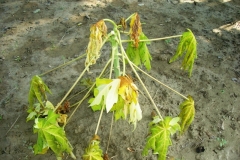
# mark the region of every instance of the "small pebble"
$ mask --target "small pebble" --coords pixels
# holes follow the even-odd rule
[[[233,81],[237,82],[239,80],[236,78],[232,78],[232,82]]]

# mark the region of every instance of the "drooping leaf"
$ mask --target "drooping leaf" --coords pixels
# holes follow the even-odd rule
[[[192,97],[190,96],[188,96],[188,100],[186,100],[182,103],[180,105],[180,112],[179,116],[181,119],[181,124],[180,122],[181,130],[181,134],[183,134],[188,128],[194,119],[195,113],[194,101]]]
[[[150,44],[150,42],[141,42],[139,43],[140,53],[141,63],[145,66],[147,70],[150,70],[151,68],[151,62],[149,62],[153,59],[152,58],[150,54],[148,49],[147,44]],[[140,33],[140,40],[148,40],[148,38],[144,35],[143,31],[141,35]]]
[[[182,38],[181,36],[180,42],[178,46],[177,50],[174,56],[170,59],[169,63],[171,63],[175,61],[179,58],[183,56],[184,53],[186,53],[184,58],[182,62],[182,67],[184,70],[188,70],[189,74],[189,78],[191,76],[193,67],[194,61],[197,57],[197,43],[194,35],[190,29],[187,29],[187,31],[183,33]]]
[[[146,67],[147,70],[150,70],[151,68],[151,62],[152,58],[150,54],[148,49],[147,44],[151,44],[150,43],[146,41],[147,42],[143,41],[145,42],[138,42],[138,47],[135,47],[133,43],[134,42],[129,42],[127,47],[126,52],[129,58],[134,64],[138,66],[142,64]],[[143,32],[142,32],[139,37],[140,40],[148,40],[148,39],[144,34]]]
[[[35,121],[34,129],[34,133],[38,133],[38,138],[37,142],[34,146],[34,153],[37,154],[44,154],[50,147],[55,154],[58,158],[61,157],[62,157],[63,153],[66,152],[70,154],[74,160],[76,158],[72,152],[72,149],[69,142],[66,137],[64,129],[58,125],[57,120],[59,116],[59,115],[55,113],[52,110],[48,112],[48,116],[45,118],[36,118]]]
[[[29,108],[27,112],[29,113],[28,118],[27,116],[27,121],[32,120],[40,116],[44,116],[48,115],[49,110],[54,110],[54,106],[53,105],[50,101],[46,101],[44,104],[44,105],[43,107],[40,103],[36,103],[32,106],[34,106],[33,108]]]
[[[178,123],[177,123],[179,119],[178,117],[174,118],[170,117],[165,117],[164,120],[163,120],[156,124],[152,122],[149,124],[151,124],[150,129],[150,134],[147,139],[147,143],[144,148],[143,153],[144,156],[148,155],[148,150],[151,149],[153,150],[153,154],[158,154],[158,160],[166,160],[166,157],[168,149],[169,146],[172,145],[171,137],[170,136],[181,129]]]
[[[121,109],[120,115],[117,116],[123,115],[122,114],[123,111],[124,117],[126,120],[129,114],[129,123],[132,123],[134,126],[134,130],[136,127],[137,121],[140,121],[142,118],[142,111],[138,102],[138,90],[137,86],[133,83],[132,79],[128,76],[120,76],[119,79],[121,79],[120,87],[119,88],[118,93],[122,98],[124,101],[124,105],[123,109]]]
[[[127,26],[125,19],[126,18],[121,17],[119,24],[120,25],[122,26],[124,32],[126,30]]]
[[[91,26],[90,31],[90,38],[87,49],[87,57],[85,63],[85,67],[89,66],[87,65],[92,65],[96,63],[96,61],[100,56],[100,50],[103,44],[103,37],[106,36],[107,32],[107,27],[104,21],[105,20],[100,20],[95,24]]]
[[[82,158],[84,159],[82,160],[103,160],[102,155],[102,150],[100,148],[99,143],[100,145],[100,140],[95,138],[99,136],[95,135],[93,139],[91,141],[89,145],[85,150],[85,152]]]
[[[29,104],[29,108],[33,108],[34,103],[38,102],[37,101],[43,106],[43,101],[46,101],[47,99],[47,97],[46,92],[51,93],[51,92],[47,86],[39,76],[36,75],[32,77],[30,88],[28,99]]]

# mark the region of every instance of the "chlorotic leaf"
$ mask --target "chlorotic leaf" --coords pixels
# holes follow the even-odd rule
[[[180,105],[180,112],[179,116],[181,120],[180,127],[181,125],[181,134],[183,134],[188,128],[194,119],[195,113],[194,101],[192,97],[190,96],[188,96],[188,100],[186,100],[182,103]]]
[[[36,75],[32,77],[30,88],[28,99],[29,104],[29,108],[33,108],[34,102],[35,104],[37,99],[38,101],[43,107],[43,101],[47,100],[47,97],[46,92],[51,93],[51,92],[47,86],[39,76]]]
[[[76,159],[73,153],[72,154],[72,149],[69,142],[66,137],[64,129],[58,125],[57,120],[59,116],[59,115],[55,113],[52,110],[48,112],[48,116],[45,118],[36,118],[35,121],[34,129],[34,133],[38,133],[38,137],[37,144],[34,145],[34,153],[37,154],[45,154],[49,147],[54,152],[57,157],[62,157],[63,153],[65,152],[69,153],[72,157],[72,158]]]
[[[118,117],[124,117],[126,120],[128,116],[129,114],[129,119],[128,121],[134,125],[134,130],[136,127],[137,121],[140,121],[142,118],[142,111],[138,102],[138,89],[129,76],[120,76],[119,79],[121,79],[120,87],[119,88],[118,93],[124,101],[124,105],[122,109],[117,113]],[[123,115],[125,116],[122,116]]]
[[[184,70],[188,70],[189,74],[189,78],[191,76],[194,62],[197,57],[197,43],[194,35],[190,29],[187,29],[187,31],[183,33],[179,44],[176,52],[174,56],[170,59],[169,63],[171,63],[175,61],[179,58],[183,56],[184,53],[186,53],[182,63],[182,67]]]
[[[171,138],[171,134],[176,132],[176,131],[180,130],[180,127],[178,123],[174,123],[178,121],[178,117],[177,119],[175,119],[171,117],[165,117],[164,120],[161,121],[157,124],[152,123],[154,122],[149,123],[151,124],[150,129],[150,134],[147,139],[147,143],[143,151],[143,155],[145,156],[148,155],[148,150],[151,149],[152,149],[154,154],[158,154],[158,160],[166,160],[166,157],[168,149],[169,146],[172,145]]]
[[[88,147],[85,150],[85,152],[83,156],[82,155],[83,160],[103,160],[102,155],[102,150],[100,148],[99,143],[100,145],[100,140],[98,139],[93,138],[90,143]],[[96,136],[98,137],[99,136],[95,135]]]
[[[115,80],[111,80],[111,82],[107,84],[103,84],[98,86],[97,88],[99,92],[95,97],[93,101],[91,102],[90,106],[92,106],[99,105],[102,101],[103,98],[103,106],[106,106],[106,111],[109,112],[113,106],[118,100],[118,90],[120,83],[120,79],[113,79]]]

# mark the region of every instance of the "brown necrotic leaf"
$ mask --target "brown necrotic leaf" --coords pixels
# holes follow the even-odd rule
[[[137,14],[139,13],[135,13],[131,19],[130,26],[130,37],[132,41],[133,39],[134,43],[134,47],[136,47],[137,49],[138,46],[140,34],[142,33],[142,29],[139,15]]]

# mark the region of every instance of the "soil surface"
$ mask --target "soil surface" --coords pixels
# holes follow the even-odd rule
[[[84,54],[89,40],[90,26],[99,20],[105,18],[111,19],[118,22],[121,17],[126,18],[136,11],[140,14],[144,34],[150,38],[163,37],[182,34],[187,27],[192,30],[196,37],[198,44],[198,58],[195,62],[193,70],[192,77],[188,78],[188,74],[181,69],[181,60],[168,65],[169,58],[175,53],[179,38],[172,39],[168,41],[158,41],[150,43],[149,48],[152,58],[152,70],[148,73],[186,96],[191,95],[195,101],[196,112],[195,119],[187,132],[180,138],[173,137],[173,145],[169,147],[168,155],[169,159],[182,160],[238,160],[240,156],[240,52],[240,0],[234,0],[152,0],[48,0],[0,0],[0,117],[0,159],[9,160],[28,160],[57,159],[50,149],[46,155],[34,155],[32,148],[37,140],[37,135],[33,133],[33,121],[26,122],[30,81],[33,75],[40,75],[58,66],[66,63]],[[156,160],[157,156],[150,151],[147,157],[140,156],[148,134],[148,124],[151,120],[151,112],[154,110],[148,98],[140,93],[140,104],[143,111],[143,119],[138,123],[136,131],[132,132],[134,127],[125,120],[115,121],[108,151],[108,155],[114,160]],[[79,160],[89,142],[94,134],[100,112],[94,113],[88,106],[86,101],[77,110],[65,129],[68,138],[74,148],[73,152]],[[84,68],[85,57],[64,67],[48,73],[41,76],[53,93],[47,97],[55,106],[62,98],[75,81]],[[140,73],[163,116],[177,116],[179,112],[179,104],[184,100],[180,96],[162,86]],[[101,138],[101,147],[105,153],[108,140],[111,115],[104,113],[98,133]],[[91,72],[83,77],[92,79],[98,75],[109,57],[110,48],[107,44],[102,50],[102,55],[97,64],[91,67]],[[84,92],[70,99],[74,95],[85,88],[79,83],[68,98],[72,105],[86,93]],[[205,147],[200,154],[195,151],[198,147]],[[138,81],[135,82],[143,93],[143,89]],[[66,154],[64,159],[71,159]],[[127,74],[132,74],[130,69]]]

